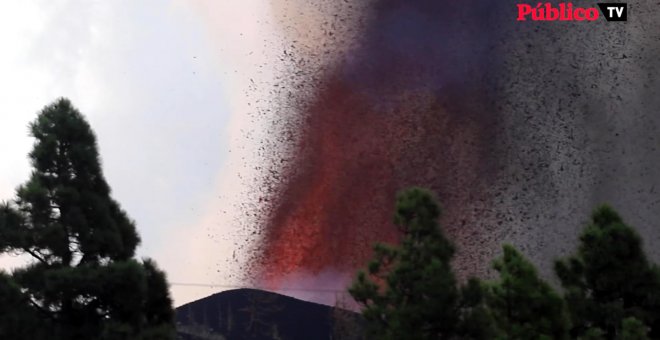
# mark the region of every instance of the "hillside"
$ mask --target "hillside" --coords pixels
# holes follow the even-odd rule
[[[304,340],[313,339],[361,339],[358,335],[361,328],[361,322],[358,314],[328,306],[304,301],[276,293],[251,289],[238,289],[215,294],[179,307],[176,311],[176,320],[179,340],[224,339],[238,340],[243,339],[257,340],[268,339]]]

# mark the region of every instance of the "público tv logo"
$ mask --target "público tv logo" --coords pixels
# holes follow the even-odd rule
[[[517,21],[594,21],[598,19],[601,13],[604,18],[608,21],[627,21],[628,11],[627,3],[598,3],[596,7],[583,7],[577,6],[570,2],[567,3],[563,2],[556,5],[549,3],[539,3],[534,6],[530,4],[517,4],[518,14]]]

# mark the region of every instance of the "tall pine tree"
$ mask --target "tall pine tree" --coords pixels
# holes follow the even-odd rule
[[[641,237],[630,226],[626,225],[618,214],[609,206],[602,206],[593,212],[590,225],[582,233],[578,250],[575,255],[556,262],[555,270],[565,291],[565,297],[571,316],[573,327],[571,333],[575,337],[598,331],[602,332],[605,339],[617,339],[624,331],[631,333],[630,329],[650,328],[650,338],[660,338],[660,272],[657,267],[649,262],[643,250]],[[645,327],[635,324],[640,323]]]
[[[29,156],[34,169],[29,180],[17,189],[17,199],[0,205],[0,252],[24,253],[32,257],[33,261],[26,266],[0,276],[0,306],[13,306],[10,311],[0,307],[0,338],[35,339],[45,338],[54,339],[164,339],[173,338],[173,313],[165,276],[151,260],[137,261],[133,257],[140,240],[133,222],[110,195],[110,189],[102,173],[95,136],[89,124],[67,99],[60,99],[44,108],[30,127],[31,135],[37,140]],[[14,316],[11,310],[19,311]]]
[[[432,339],[460,337],[465,338],[489,338],[492,329],[489,314],[484,306],[481,283],[472,279],[466,287],[459,289],[451,267],[451,261],[455,248],[443,234],[438,225],[440,210],[432,195],[428,191],[414,188],[403,192],[398,196],[395,217],[395,223],[402,229],[404,236],[399,246],[375,245],[375,259],[370,262],[366,271],[360,271],[349,292],[363,308],[362,314],[366,320],[369,339]]]
[[[501,338],[508,339],[568,339],[569,320],[562,297],[546,282],[539,277],[533,264],[529,261],[511,245],[503,245],[503,255],[494,261],[494,268],[499,274],[499,280],[492,283],[488,297],[489,305],[495,318]]]

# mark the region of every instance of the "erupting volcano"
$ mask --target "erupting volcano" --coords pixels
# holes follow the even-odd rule
[[[331,67],[315,85],[304,111],[296,113],[303,117],[299,142],[294,148],[294,164],[289,167],[287,185],[278,198],[267,227],[263,248],[262,278],[276,287],[280,280],[293,273],[305,273],[312,276],[327,270],[343,273],[347,278],[371,256],[373,244],[378,241],[395,242],[399,233],[391,221],[395,194],[408,186],[424,186],[437,192],[446,212],[445,221],[450,234],[465,249],[461,267],[472,273],[477,270],[480,244],[484,242],[473,226],[473,217],[488,204],[490,198],[483,189],[496,169],[495,160],[491,158],[497,113],[493,108],[488,86],[492,58],[484,58],[489,46],[488,39],[479,28],[480,23],[489,22],[489,14],[464,5],[441,5],[434,1],[383,1],[372,7],[373,14],[364,29],[361,46]],[[458,22],[470,21],[467,26]]]
[[[567,27],[563,24],[520,24],[515,21],[515,1],[379,0],[363,6],[358,36],[351,47],[334,46],[342,52],[327,62],[320,76],[303,82],[309,86],[295,87],[292,100],[304,101],[299,110],[281,109],[282,115],[296,122],[291,128],[299,138],[287,147],[290,162],[282,166],[284,180],[272,201],[260,242],[257,278],[272,289],[293,284],[290,278],[317,278],[312,287],[343,290],[355,271],[369,260],[374,241],[396,242],[399,234],[392,221],[395,193],[410,186],[427,187],[436,193],[443,209],[442,227],[459,248],[454,265],[460,276],[485,275],[502,241],[514,243],[540,265],[546,275],[553,257],[571,249],[582,222],[594,205],[608,201],[628,215],[633,224],[657,217],[659,209],[629,203],[643,198],[638,194],[660,181],[658,162],[645,157],[656,145],[647,140],[660,122],[659,114],[647,114],[660,107],[659,99],[644,95],[659,87],[657,78],[609,77],[624,71],[634,74],[643,68],[658,73],[658,60],[651,57],[660,44],[633,23],[627,26]],[[630,142],[641,147],[636,152],[614,156],[603,145],[615,145],[615,131],[625,129]],[[635,43],[623,43],[626,57],[634,56],[639,65],[613,58],[622,50],[601,42],[614,42],[625,34],[636,37]],[[645,238],[660,237],[655,224],[639,223]],[[620,96],[625,87],[644,88],[638,97]],[[594,55],[610,55],[607,63],[590,63]],[[633,173],[639,178],[630,183],[620,175]],[[650,13],[640,4],[639,19]],[[335,283],[327,280],[327,271],[338,277]],[[647,42],[647,50],[638,47]]]

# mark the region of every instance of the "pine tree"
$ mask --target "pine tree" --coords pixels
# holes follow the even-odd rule
[[[621,334],[619,337],[620,340],[648,340],[648,328],[644,323],[637,319],[633,317],[628,317],[622,321],[622,329]]]
[[[31,134],[36,140],[33,150],[29,155],[34,170],[29,180],[17,189],[17,199],[0,205],[0,252],[28,253],[33,260],[29,265],[0,276],[0,305],[8,304],[21,311],[15,318],[21,319],[14,323],[4,309],[0,309],[0,332],[18,331],[24,339],[59,339],[162,339],[173,338],[173,313],[165,276],[151,260],[139,261],[132,258],[140,240],[133,222],[110,195],[110,189],[102,173],[95,136],[86,120],[66,99],[60,99],[44,108],[30,127]],[[1,333],[0,338],[7,338]]]
[[[414,188],[398,194],[395,216],[395,223],[402,229],[404,236],[399,246],[391,246],[378,244],[374,247],[375,257],[369,264],[367,270],[359,272],[355,281],[349,289],[350,295],[363,306],[362,314],[366,321],[369,338],[378,339],[427,339],[450,338],[462,335],[466,337],[487,337],[490,328],[489,316],[483,305],[481,286],[476,280],[472,280],[470,285],[459,289],[450,264],[454,251],[453,245],[444,237],[437,223],[441,211],[430,192],[420,189]],[[478,328],[464,325],[463,319],[481,323]]]
[[[494,261],[494,268],[499,274],[499,280],[492,284],[489,296],[489,304],[497,324],[499,333],[506,339],[566,339],[568,335],[569,322],[562,297],[554,291],[552,287],[537,275],[536,267],[511,245],[503,245],[503,255]]]
[[[571,334],[575,337],[581,336],[591,329],[600,329],[605,339],[614,339],[621,333],[625,318],[633,317],[651,328],[651,338],[660,337],[660,275],[658,269],[648,261],[642,247],[642,240],[635,230],[625,224],[619,215],[611,207],[603,206],[593,212],[590,224],[581,235],[577,255],[556,262],[555,270],[565,291],[565,299],[569,308],[573,327]]]

